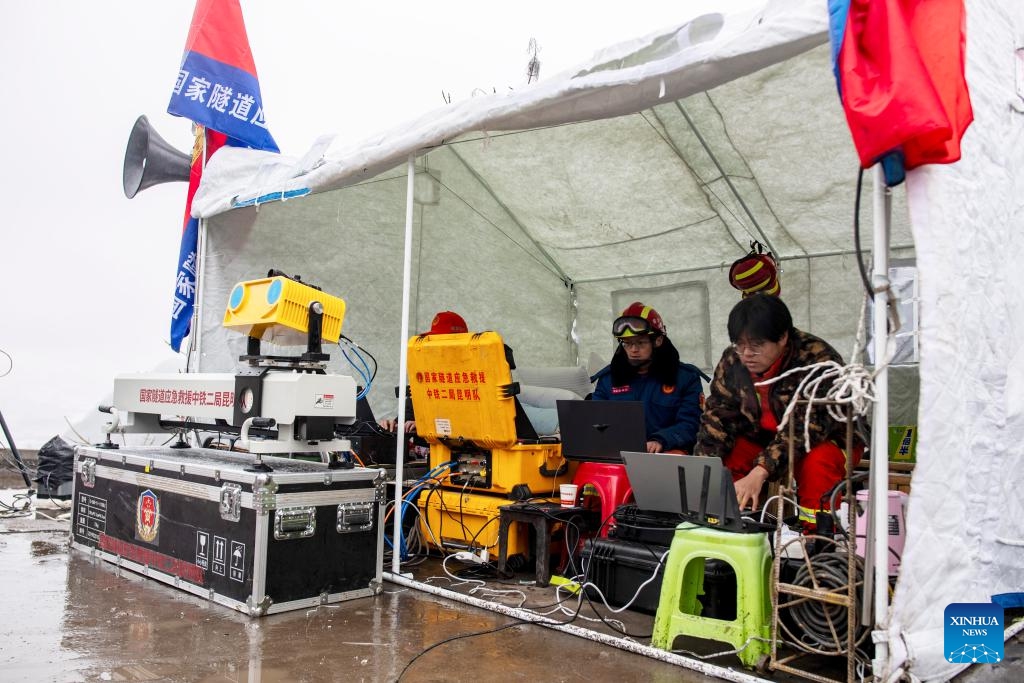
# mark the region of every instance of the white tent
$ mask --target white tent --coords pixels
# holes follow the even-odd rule
[[[232,284],[279,268],[347,299],[344,332],[374,353],[382,366],[370,399],[379,414],[393,410],[406,329],[424,330],[436,310],[455,309],[473,328],[500,330],[523,366],[568,366],[610,356],[609,320],[630,301],[639,298],[659,309],[683,358],[710,371],[727,341],[724,321],[738,294],[726,281],[727,267],[757,238],[781,258],[783,295],[800,327],[832,341],[847,357],[852,350],[863,299],[854,253],[852,227],[857,164],[830,72],[824,0],[785,0],[745,14],[704,16],[679,27],[605,49],[579,68],[510,93],[481,97],[444,108],[358,144],[297,160],[249,150],[222,148],[211,161],[192,207],[207,222],[198,370],[233,370],[245,341],[220,329],[223,303]],[[1022,253],[1024,116],[1013,112],[1015,42],[1024,32],[1024,6],[1004,7],[996,0],[968,0],[968,75],[976,120],[963,141],[962,162],[914,172],[895,195],[890,257],[916,263],[919,285],[920,408],[916,419],[921,435],[908,515],[908,543],[882,641],[892,677],[904,670],[922,679],[947,678],[960,668],[942,657],[943,609],[950,602],[979,602],[1024,588],[1024,502],[1013,493],[1024,484],[1024,470],[1015,466],[1024,452],[1023,304],[1013,289],[1016,253]],[[410,310],[403,327],[403,272],[408,160],[415,159]],[[860,222],[871,224],[871,200],[865,193]]]

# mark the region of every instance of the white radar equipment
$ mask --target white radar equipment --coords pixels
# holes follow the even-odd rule
[[[356,417],[357,385],[352,376],[326,373],[328,354],[322,352],[323,341],[338,343],[345,311],[345,301],[273,269],[266,278],[241,282],[231,290],[223,325],[248,335],[247,353],[240,358],[248,367],[237,373],[127,374],[114,377],[113,405],[99,407],[113,417],[104,427],[108,439],[100,447],[117,448],[110,438],[110,433],[156,433],[172,430],[178,432],[177,448],[189,448],[182,435],[189,430],[238,435],[233,448],[257,455],[253,467],[262,472],[270,469],[261,459],[262,454],[317,454],[332,467],[352,467],[351,457],[337,457],[350,452],[350,441],[337,438],[335,427],[354,424]],[[282,345],[306,344],[306,352],[295,356],[262,355],[260,347],[263,340]]]

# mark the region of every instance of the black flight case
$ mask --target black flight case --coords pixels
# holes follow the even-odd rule
[[[272,471],[252,471],[253,455],[198,448],[145,447],[112,449],[76,448],[71,546],[115,564],[251,616],[258,616],[379,594],[382,580],[383,513],[386,497],[383,470],[361,468],[330,469],[323,463],[275,457],[262,458]]]

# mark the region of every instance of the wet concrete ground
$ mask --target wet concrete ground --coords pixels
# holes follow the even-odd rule
[[[0,600],[4,617],[0,629],[0,681],[305,681],[602,681],[706,681],[700,673],[534,625],[517,625],[491,633],[455,640],[418,655],[447,638],[497,629],[513,623],[511,618],[387,583],[379,596],[254,619],[90,557],[68,547],[66,514],[57,503],[43,500],[34,516],[0,517]],[[975,668],[963,679],[973,681],[1024,680],[1023,645],[1018,637],[1008,644],[1006,666]],[[651,617],[626,611],[624,620],[631,631],[649,633]],[[553,593],[525,588],[532,604],[539,604]],[[799,680],[775,673],[775,681]],[[10,503],[10,492],[0,492],[0,499]]]
[[[452,636],[490,630],[513,622],[510,618],[386,583],[381,595],[318,608],[275,615],[256,620],[68,549],[67,523],[39,517],[0,518],[0,598],[5,616],[0,629],[0,681],[304,681],[396,681],[496,681],[696,681],[704,678],[678,667],[536,626],[516,626],[491,634],[457,640],[426,653],[401,674],[411,660],[433,644]],[[42,501],[40,512],[60,520],[62,511]]]

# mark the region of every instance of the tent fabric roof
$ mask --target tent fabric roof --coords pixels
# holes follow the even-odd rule
[[[336,189],[368,179],[403,163],[410,154],[417,154],[471,131],[512,131],[620,116],[699,93],[798,54],[827,41],[827,20],[817,0],[773,0],[758,10],[729,15],[707,14],[674,28],[603,49],[579,67],[511,93],[479,97],[429,113],[411,123],[348,146],[329,159],[298,159],[242,148],[224,148],[211,158],[192,206],[196,217],[209,217],[231,209],[236,203],[274,193],[308,188],[314,192]]]

